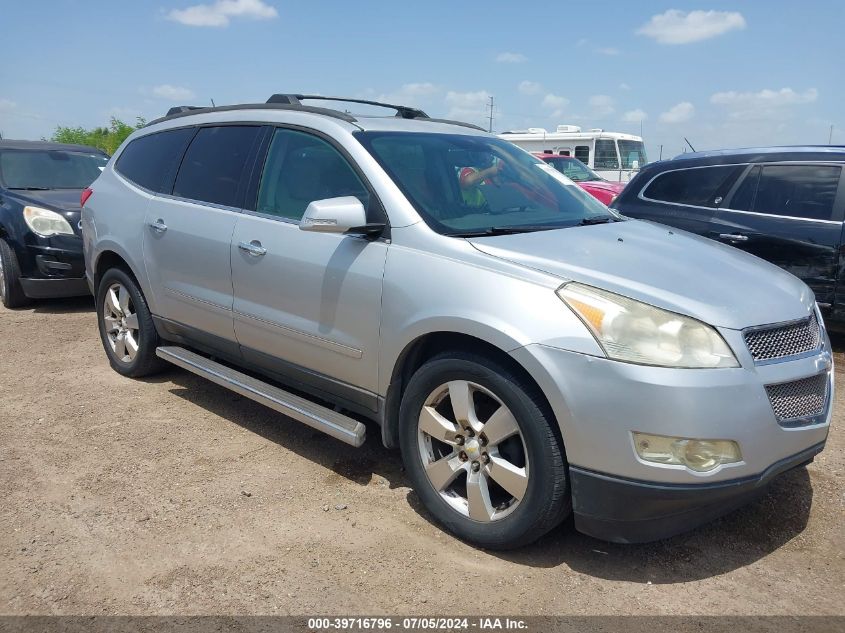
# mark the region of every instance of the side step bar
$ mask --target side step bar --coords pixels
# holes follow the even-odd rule
[[[175,346],[163,346],[156,349],[157,356],[165,360],[257,402],[355,447],[359,447],[364,443],[366,430],[364,424],[354,419],[286,391],[280,388],[252,377],[181,347]]]

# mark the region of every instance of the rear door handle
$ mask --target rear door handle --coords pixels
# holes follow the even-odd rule
[[[747,235],[739,234],[738,233],[732,234],[722,233],[724,234],[719,234],[719,238],[723,240],[734,242],[745,242],[749,239]]]
[[[167,226],[162,219],[157,219],[156,221],[149,224],[150,228],[157,233],[162,234],[167,230]]]
[[[254,257],[260,257],[266,254],[266,250],[257,239],[250,242],[243,242],[243,241],[238,244],[238,248],[243,251]]]

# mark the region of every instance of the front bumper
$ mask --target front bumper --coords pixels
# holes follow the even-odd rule
[[[32,299],[53,298],[84,296],[91,294],[86,279],[82,278],[21,278],[20,282],[24,293],[27,297]]]
[[[26,243],[17,249],[18,257],[21,269],[21,285],[25,295],[32,299],[82,296],[91,294],[85,278],[85,267],[81,239],[77,236],[57,236],[46,239],[30,233]]]
[[[575,525],[580,532],[608,541],[626,543],[646,542],[669,537],[692,529],[704,523],[730,512],[763,495],[774,478],[787,471],[809,463],[825,447],[823,442],[774,464],[757,476],[709,484],[661,484],[623,479],[575,467],[570,468],[570,477]]]

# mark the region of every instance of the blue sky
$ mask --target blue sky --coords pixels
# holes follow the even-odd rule
[[[126,120],[156,118],[174,104],[262,102],[273,92],[301,92],[388,99],[421,107],[433,116],[458,118],[486,126],[487,97],[493,95],[495,131],[532,126],[550,129],[561,123],[639,133],[641,123],[651,159],[682,152],[686,135],[697,149],[771,144],[826,143],[833,124],[833,143],[845,144],[845,85],[841,63],[845,56],[845,8],[841,0],[694,2],[683,1],[529,2],[504,1],[411,3],[262,0],[164,0],[142,3],[87,0],[4,2],[4,57],[0,67],[0,130],[6,138],[48,138],[57,125],[101,126],[113,115]]]

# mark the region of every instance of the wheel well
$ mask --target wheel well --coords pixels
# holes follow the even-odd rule
[[[97,261],[94,273],[94,287],[96,293],[101,277],[111,268],[122,268],[134,278],[135,276],[127,262],[119,255],[111,251],[106,251],[101,254]]]
[[[542,390],[529,372],[506,352],[488,342],[473,336],[452,332],[436,332],[419,337],[408,345],[401,354],[394,368],[385,403],[385,409],[382,427],[382,438],[386,447],[393,448],[398,446],[399,409],[406,385],[417,369],[430,359],[444,352],[471,352],[485,357],[502,365],[522,378],[530,385],[534,386],[545,404],[550,419],[554,419],[552,410]],[[555,432],[560,434],[555,423]]]

